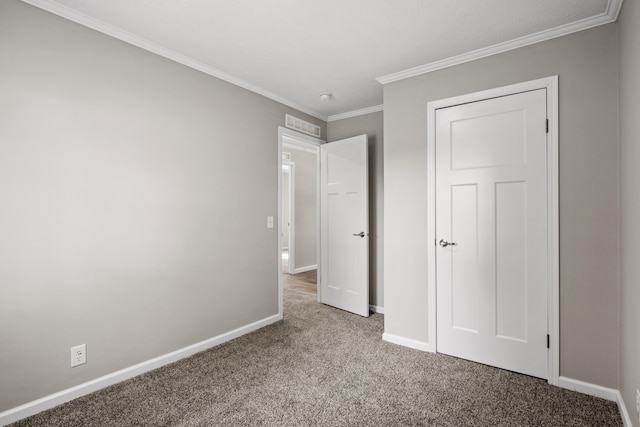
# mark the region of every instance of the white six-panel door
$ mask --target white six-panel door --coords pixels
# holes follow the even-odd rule
[[[366,134],[321,145],[321,166],[320,179],[321,183],[320,266],[319,284],[320,285],[320,302],[367,317],[369,316],[368,250],[369,246],[367,142]]]
[[[437,351],[494,366],[543,378],[548,377],[547,360],[547,181],[546,89],[542,89],[436,110],[436,242]]]

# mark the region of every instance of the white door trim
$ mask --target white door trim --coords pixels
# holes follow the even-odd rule
[[[556,386],[559,382],[559,356],[560,352],[559,327],[559,232],[558,123],[558,75],[545,78],[455,97],[429,102],[427,119],[428,131],[427,151],[428,155],[428,228],[427,232],[428,244],[427,264],[428,268],[427,286],[428,296],[428,331],[429,339],[425,350],[435,352],[437,340],[436,325],[436,277],[435,190],[436,166],[435,162],[436,110],[457,105],[540,89],[547,89],[547,112],[549,120],[549,131],[547,137],[547,199],[549,275],[548,280],[548,322],[547,329],[550,336],[550,349],[548,353],[548,382]]]
[[[278,312],[281,317],[283,314],[283,296],[282,271],[282,261],[281,257],[282,251],[282,167],[283,163],[282,154],[284,145],[294,146],[300,149],[307,151],[315,152],[317,159],[317,207],[318,211],[317,220],[317,235],[320,236],[320,193],[319,164],[320,160],[319,149],[320,145],[326,143],[324,141],[278,125],[277,173],[278,177],[277,188],[277,252],[277,256],[278,296]],[[320,240],[318,237],[317,250],[317,266],[319,271],[320,265],[319,259],[320,249]],[[320,289],[318,289],[318,302],[320,298]]]

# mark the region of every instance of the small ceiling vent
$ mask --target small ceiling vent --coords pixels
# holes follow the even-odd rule
[[[317,138],[321,138],[321,128],[316,125],[295,117],[287,114],[285,116],[285,125],[286,127],[312,136]]]

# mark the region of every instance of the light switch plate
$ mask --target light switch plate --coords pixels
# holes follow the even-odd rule
[[[267,228],[271,229],[274,228],[274,217],[272,216],[267,216]]]

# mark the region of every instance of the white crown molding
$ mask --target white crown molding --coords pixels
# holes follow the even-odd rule
[[[609,0],[605,14],[611,17],[612,19],[611,23],[612,22],[617,21],[618,18],[622,8],[623,2],[625,0]]]
[[[326,116],[284,98],[192,58],[93,18],[51,0],[20,0],[26,3],[138,47],[186,66],[266,97],[287,106],[326,122],[330,122],[359,116],[376,112],[383,111],[383,105],[375,106],[334,115]],[[609,0],[605,13],[596,16],[541,32],[463,54],[383,76],[376,79],[382,85],[457,65],[544,41],[613,22],[617,20],[624,0]]]
[[[377,112],[383,111],[385,105],[379,105],[357,110],[352,111],[328,116],[327,122],[331,122],[344,119],[355,117]]]
[[[379,77],[376,80],[383,85],[461,64],[494,55],[566,35],[585,30],[616,21],[620,12],[622,6],[623,0],[609,0],[606,11],[601,14],[551,29],[543,31],[491,46],[416,67]]]
[[[50,0],[21,0],[24,2],[74,22],[125,42],[199,71],[258,94],[326,122],[328,117],[279,96],[268,91],[224,72],[213,67],[143,38],[96,19],[90,17],[70,8]]]

